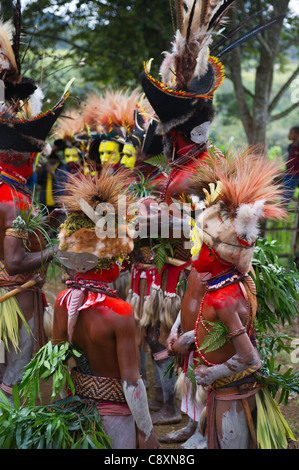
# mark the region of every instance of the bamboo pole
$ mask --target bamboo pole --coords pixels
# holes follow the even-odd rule
[[[37,283],[37,280],[33,279],[30,280],[19,287],[14,289],[13,290],[8,292],[2,296],[0,298],[0,303],[20,293],[25,289],[29,288],[33,286]]]

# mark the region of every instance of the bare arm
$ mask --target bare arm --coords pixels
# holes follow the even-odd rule
[[[55,250],[57,250],[58,245],[52,248],[48,248],[40,252],[27,252],[25,248],[21,239],[10,236],[4,236],[4,260],[5,268],[9,275],[17,275],[15,274],[30,272],[40,267],[44,263],[48,262],[52,260],[54,256]]]
[[[222,377],[227,377],[250,367],[260,367],[261,363],[259,356],[256,350],[253,346],[243,326],[239,316],[236,303],[236,305],[231,306],[227,306],[223,309],[218,311],[217,314],[218,318],[226,325],[232,335],[232,343],[235,349],[235,354],[228,360],[226,362],[209,367],[202,365],[195,369],[195,377],[198,384],[205,386],[212,384],[216,380]],[[241,330],[242,334],[238,334]]]

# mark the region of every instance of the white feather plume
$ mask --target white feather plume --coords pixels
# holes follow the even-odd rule
[[[14,28],[13,24],[11,20],[5,22],[2,20],[0,20],[0,72],[2,71],[9,70],[11,75],[19,76],[15,57],[12,46],[13,35],[14,33]]]
[[[160,69],[160,73],[163,83],[174,88],[176,84],[176,67],[178,59],[184,62],[183,57],[190,56],[191,62],[195,60],[193,76],[201,77],[207,71],[209,52],[209,47],[212,41],[212,31],[209,30],[209,25],[212,18],[223,2],[223,0],[198,0],[194,2],[194,0],[183,0],[180,3],[180,15],[179,27],[172,43],[172,48],[170,52],[164,52],[164,59]]]
[[[259,200],[251,204],[242,204],[238,207],[237,212],[236,218],[234,220],[235,229],[238,236],[244,238],[249,242],[252,242],[256,240],[259,234],[259,222],[264,216],[264,208],[265,200]]]

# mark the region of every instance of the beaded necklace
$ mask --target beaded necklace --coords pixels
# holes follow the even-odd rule
[[[117,291],[111,289],[107,284],[102,281],[91,280],[85,279],[77,279],[73,281],[66,281],[66,285],[70,287],[77,288],[84,290],[88,290],[90,291],[103,293],[109,296],[113,297],[118,298]]]
[[[232,276],[232,270],[221,275],[215,276],[207,281],[206,291],[202,299],[198,316],[195,324],[195,328],[194,333],[196,349],[199,355],[204,363],[209,366],[213,366],[218,365],[208,361],[200,349],[197,339],[197,334],[199,323],[201,323],[204,329],[210,334],[210,330],[206,327],[204,318],[203,317],[203,308],[205,301],[206,295],[211,291],[215,291],[237,282],[241,282],[242,278],[247,274],[240,275],[242,274],[236,272]],[[252,332],[253,324],[251,313],[251,307],[249,301],[247,300],[248,305],[249,315],[244,326],[247,328],[250,321],[248,333],[249,338]]]
[[[25,178],[21,175],[16,172],[0,167],[0,175],[4,178],[12,182],[20,185],[24,185],[27,183],[27,179]]]
[[[167,191],[170,184],[185,165],[196,158],[197,156],[202,154],[206,149],[206,144],[201,144],[191,148],[191,150],[176,159],[169,162],[169,166],[173,169],[167,179],[160,197],[162,201],[165,201]]]

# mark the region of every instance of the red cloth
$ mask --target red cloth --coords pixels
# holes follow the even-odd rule
[[[105,283],[111,283],[116,280],[120,273],[120,269],[119,265],[116,263],[109,269],[104,269],[96,271],[94,270],[88,271],[84,273],[77,273],[76,276],[76,281],[82,280],[91,281],[97,281]]]
[[[27,206],[29,206],[31,203],[30,199],[25,195],[21,192],[15,191],[8,185],[2,182],[0,182],[0,201],[1,203],[6,202],[12,202],[12,204],[14,204],[14,200],[19,210],[21,210]]]
[[[99,313],[107,312],[107,309],[111,310],[115,313],[123,316],[127,316],[131,315],[133,311],[131,305],[121,299],[110,297],[106,295],[104,300],[97,304],[95,304],[96,308]],[[56,299],[55,305],[59,306],[64,304],[65,309],[66,307],[66,301],[70,288],[59,293]],[[87,292],[83,302],[83,305],[87,300],[89,294],[91,294]],[[92,307],[92,300],[90,297],[90,307]],[[94,296],[95,301],[98,299]]]
[[[108,402],[102,401],[104,402],[96,402],[97,409],[98,411],[101,416],[112,416],[127,415],[131,415],[131,413],[130,409],[127,404],[123,404]]]

